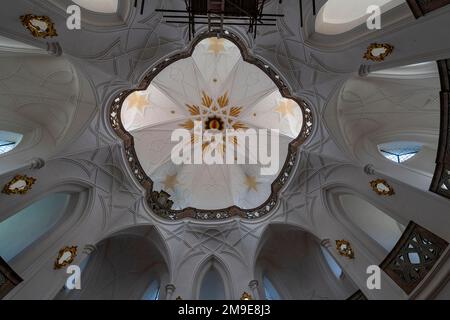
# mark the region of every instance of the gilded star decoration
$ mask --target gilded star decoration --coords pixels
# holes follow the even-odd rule
[[[216,37],[212,37],[214,38],[209,38],[209,44],[208,51],[213,53],[216,55],[217,55],[225,50],[224,45],[224,39],[220,39]]]
[[[244,183],[248,188],[248,192],[249,191],[253,189],[254,191],[258,191],[257,187],[257,183],[258,184],[255,176],[246,175]]]
[[[202,123],[206,130],[210,130],[212,120],[214,125],[220,124],[217,129],[219,131],[223,131],[226,129],[247,130],[248,126],[238,120],[241,114],[243,108],[235,106],[228,108],[230,101],[229,96],[227,92],[215,99],[203,91],[201,99],[202,101],[201,106],[192,104],[185,104],[188,113],[193,117],[178,125],[191,132],[191,143],[196,143],[199,139],[199,137],[192,133],[194,126],[194,121],[201,121],[202,117],[207,120]],[[224,154],[226,146],[226,136],[224,135],[223,142],[218,144],[217,149],[222,156]],[[210,144],[206,142],[202,145],[202,151],[209,150]],[[236,145],[238,141],[237,137],[231,137],[230,142]]]
[[[138,92],[134,92],[127,98],[128,106],[129,109],[135,109],[142,113],[150,106],[150,104],[146,95],[139,94]]]
[[[173,174],[175,175],[167,175],[163,183],[164,184],[164,188],[166,191],[170,189],[173,191],[175,191],[175,187],[178,183],[177,178],[177,174]]]
[[[296,107],[294,101],[286,99],[285,99],[280,102],[275,110],[275,112],[279,113],[282,117],[285,117],[294,116],[294,111]]]

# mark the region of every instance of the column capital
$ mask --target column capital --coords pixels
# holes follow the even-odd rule
[[[251,290],[252,288],[252,290],[257,288],[259,285],[259,284],[258,280],[251,280],[248,285]]]
[[[30,169],[40,169],[44,167],[45,165],[45,161],[41,158],[33,158],[30,163]]]

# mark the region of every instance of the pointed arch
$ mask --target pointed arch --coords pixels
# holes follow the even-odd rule
[[[254,275],[260,284],[259,289],[260,298],[269,298],[266,293],[267,279],[270,279],[270,285],[281,299],[287,300],[294,299],[345,299],[356,289],[350,278],[346,277],[336,278],[327,264],[320,248],[320,240],[310,233],[297,226],[286,224],[270,224],[266,229],[261,237],[256,256],[256,261],[254,267]],[[289,245],[290,251],[286,250],[286,245]]]
[[[229,300],[233,299],[233,288],[230,273],[225,263],[218,257],[213,254],[202,261],[195,272],[193,287],[193,298],[199,300],[217,300],[221,299],[225,300]],[[221,292],[210,292],[215,289],[223,290]],[[207,299],[209,295],[211,298]]]
[[[363,245],[377,259],[381,262],[392,249],[400,238],[405,228],[405,222],[400,220],[385,208],[367,198],[351,188],[346,186],[333,186],[325,190],[326,206],[331,216],[339,223]]]
[[[78,300],[76,299],[89,300],[106,299],[110,300],[135,299],[148,299],[149,290],[156,291],[152,287],[156,283],[158,292],[168,284],[170,279],[169,268],[167,261],[168,253],[163,251],[165,247],[164,242],[154,226],[144,225],[125,229],[102,240],[96,245],[97,249],[91,255],[85,269],[83,279],[85,284],[81,290],[76,290],[66,293],[63,288],[55,299]],[[157,298],[164,299],[160,294]],[[156,296],[153,291],[153,298]]]
[[[20,135],[20,143],[11,151],[0,155],[0,174],[28,164],[29,159],[36,157],[46,160],[77,139],[97,111],[97,100],[90,80],[78,66],[63,56],[59,57],[51,56],[45,53],[32,54],[24,52],[0,55],[0,130],[14,133],[16,137]]]
[[[59,242],[64,236],[76,229],[92,211],[93,199],[92,188],[84,183],[70,182],[66,181],[58,184],[42,193],[38,194],[17,206],[7,207],[0,217],[1,242],[8,245],[3,248],[0,244],[0,255],[4,257],[15,271],[23,275],[27,274],[28,270],[45,262],[46,258],[53,259],[54,250],[65,244]]]
[[[334,140],[344,152],[350,154],[353,159],[362,166],[372,164],[378,170],[407,184],[428,191],[432,179],[439,140],[439,121],[440,117],[439,102],[440,81],[436,63],[432,62],[375,71],[365,77],[355,76],[346,81],[342,87],[335,92],[325,111],[325,122]],[[387,152],[401,155],[416,154],[405,162],[390,161],[386,158]]]

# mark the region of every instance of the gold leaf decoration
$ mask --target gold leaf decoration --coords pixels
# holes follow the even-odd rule
[[[253,300],[253,299],[252,295],[246,292],[244,292],[241,297],[240,300]]]
[[[200,108],[198,106],[194,105],[192,105],[186,104],[187,108],[191,115],[196,116],[196,115],[200,115]]]
[[[194,122],[191,120],[187,120],[187,121],[180,125],[182,127],[188,130],[192,130],[194,127]]]
[[[23,26],[27,28],[35,38],[39,38],[56,37],[57,33],[54,24],[51,19],[47,16],[39,16],[31,14],[26,14],[26,15],[19,16]]]
[[[233,117],[238,117],[241,113],[242,107],[232,107],[230,110],[229,115]]]
[[[368,46],[368,47],[363,57],[364,59],[373,61],[377,62],[381,62],[385,60],[387,56],[388,56],[393,53],[394,48],[395,47],[391,45],[386,43],[378,44],[380,43],[373,43]],[[378,52],[375,50],[379,50]]]
[[[228,141],[230,141],[232,144],[237,145],[237,137],[235,136],[234,137],[230,137],[229,136]]]
[[[202,102],[203,106],[204,106],[208,108],[210,108],[213,102],[212,98],[209,96],[204,92],[202,92]]]
[[[228,106],[229,102],[228,93],[227,91],[223,96],[220,96],[217,100],[218,105],[219,103],[220,108],[224,108],[224,107]]]
[[[57,270],[65,267],[70,265],[74,260],[77,255],[77,246],[72,246],[70,247],[66,246],[59,251],[57,258],[54,264],[54,269]]]
[[[348,241],[344,239],[340,240],[336,240],[336,249],[340,255],[346,257],[350,259],[354,259],[354,252],[352,247],[349,241]]]
[[[27,193],[31,189],[33,185],[36,181],[36,178],[25,176],[27,175],[17,175],[5,185],[2,191],[2,193],[9,195],[23,195]]]
[[[371,186],[374,192],[381,196],[391,196],[395,194],[395,192],[393,188],[388,184],[386,180],[382,179],[378,179],[370,182],[370,186]]]
[[[248,129],[248,127],[244,124],[238,121],[239,122],[237,122],[232,125],[233,129],[237,130],[242,129]]]

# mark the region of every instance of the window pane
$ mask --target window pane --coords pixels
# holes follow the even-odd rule
[[[20,142],[22,138],[22,135],[17,133],[5,131],[0,131],[0,155],[4,153],[8,152],[15,148]]]
[[[36,202],[0,223],[0,255],[4,260],[8,262],[57,224],[66,211],[70,198],[70,194],[56,193]]]
[[[0,154],[8,152],[12,150],[16,145],[16,143],[11,141],[0,141]]]
[[[340,278],[342,274],[342,270],[335,260],[333,256],[327,250],[321,246],[320,249],[321,247],[322,252],[327,263],[333,273],[336,277],[336,278]]]
[[[401,142],[394,142],[382,144],[378,146],[381,154],[386,158],[394,162],[399,163],[405,162],[415,156],[421,149],[423,145],[413,142],[405,142],[399,141]]]
[[[273,285],[270,280],[266,277],[263,278],[263,283],[265,294],[266,300],[281,300],[281,298],[278,292]]]
[[[202,281],[199,298],[201,300],[225,300],[225,289],[222,278],[218,271],[212,266],[207,272],[204,277]]]
[[[160,288],[160,284],[158,280],[153,280],[150,285],[144,294],[143,299],[144,300],[159,300]]]

